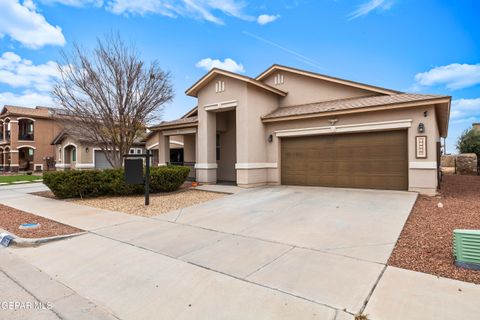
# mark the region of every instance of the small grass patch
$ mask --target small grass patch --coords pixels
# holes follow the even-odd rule
[[[42,176],[30,175],[25,174],[21,174],[19,175],[6,175],[0,176],[0,183],[6,183],[11,184],[15,182],[22,181],[32,181],[42,179]]]

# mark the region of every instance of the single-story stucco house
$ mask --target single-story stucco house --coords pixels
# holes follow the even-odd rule
[[[51,141],[51,145],[55,146],[56,152],[56,162],[55,166],[57,170],[74,169],[107,169],[112,168],[112,166],[104,153],[109,151],[104,151],[90,139],[86,138],[87,134],[82,134],[81,130],[77,129],[74,130],[70,127],[66,127]],[[131,154],[145,154],[145,142],[138,138],[128,152]]]
[[[447,136],[451,100],[451,96],[406,93],[279,65],[273,65],[255,78],[213,68],[187,90],[185,94],[197,98],[197,107],[180,119],[161,123],[150,128],[153,132],[146,146],[158,152],[158,164],[163,165],[170,162],[170,137],[183,136],[184,152],[184,161],[194,163],[197,181],[201,183],[233,182],[242,187],[248,187],[271,184],[402,190],[407,190],[434,195],[438,186],[441,149],[440,139]]]

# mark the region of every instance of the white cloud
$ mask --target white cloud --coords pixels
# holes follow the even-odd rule
[[[362,4],[354,11],[348,15],[349,19],[350,20],[351,20],[364,16],[377,9],[387,10],[391,8],[393,1],[379,0],[371,0],[367,2]]]
[[[38,106],[53,106],[53,102],[52,99],[48,93],[29,92],[27,91],[20,94],[16,94],[11,92],[0,92],[0,107],[3,107],[5,105],[10,105],[31,107]]]
[[[459,121],[473,117],[480,117],[480,98],[469,99],[465,99],[461,99],[453,100],[451,106],[451,110],[450,117]]]
[[[104,6],[103,5],[104,1],[102,0],[39,0],[41,3],[49,5],[58,4],[69,6],[78,7],[82,7],[86,6],[91,5],[98,7]]]
[[[217,59],[205,58],[196,63],[196,67],[201,68],[202,68],[208,71],[212,69],[213,68],[217,68],[229,71],[238,73],[242,73],[245,72],[244,66],[229,58],[224,59],[224,61]]]
[[[184,0],[180,1],[172,0],[138,0],[134,1],[128,0],[108,0],[107,9],[116,14],[132,14],[137,15],[154,14],[158,14],[174,18],[181,16],[184,17],[190,17],[211,22],[218,24],[224,24],[223,20],[215,14],[218,12],[244,20],[252,21],[254,18],[244,13],[244,9],[246,5],[245,1],[233,0]]]
[[[52,61],[49,61],[43,64],[35,65],[29,60],[21,58],[20,56],[12,52],[5,52],[0,57],[0,83],[3,83],[15,88],[26,87],[24,88],[34,89],[38,91],[47,91],[51,90],[54,80],[59,76],[56,63]]]
[[[271,15],[263,14],[259,16],[258,15],[257,22],[258,24],[263,25],[270,23],[280,18],[280,15]]]
[[[45,17],[37,12],[34,3],[30,0],[25,1],[21,3],[17,0],[0,0],[0,12],[2,12],[2,16],[0,20],[0,39],[6,35],[28,47],[36,49],[46,45],[58,45],[63,46],[65,43],[65,39],[59,26],[53,26],[46,21]]]
[[[425,72],[416,74],[415,77],[416,85],[415,83],[416,88],[423,86],[432,86],[443,85],[452,90],[460,89],[480,84],[480,64],[465,64],[453,63],[453,64],[437,67]]]

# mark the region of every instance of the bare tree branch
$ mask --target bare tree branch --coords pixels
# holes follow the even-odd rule
[[[144,131],[146,125],[159,118],[164,105],[173,99],[173,92],[170,73],[162,70],[156,60],[148,66],[142,61],[134,48],[125,44],[118,35],[111,35],[98,40],[97,46],[91,53],[75,44],[72,53],[62,52],[63,62],[58,64],[60,77],[53,89],[53,95],[57,103],[63,107],[68,117],[61,116],[63,120],[68,122],[84,135],[82,138],[90,140],[104,151],[108,160],[113,167],[122,167],[122,154],[127,154],[133,143]]]

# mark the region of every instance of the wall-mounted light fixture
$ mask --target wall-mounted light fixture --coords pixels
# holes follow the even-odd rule
[[[87,154],[89,151],[89,147],[86,147],[85,150]]]
[[[425,125],[423,123],[419,123],[418,127],[417,131],[418,129],[418,133],[424,133],[425,131]]]
[[[268,139],[267,139],[270,144],[273,140],[273,135],[271,134],[269,134]]]

